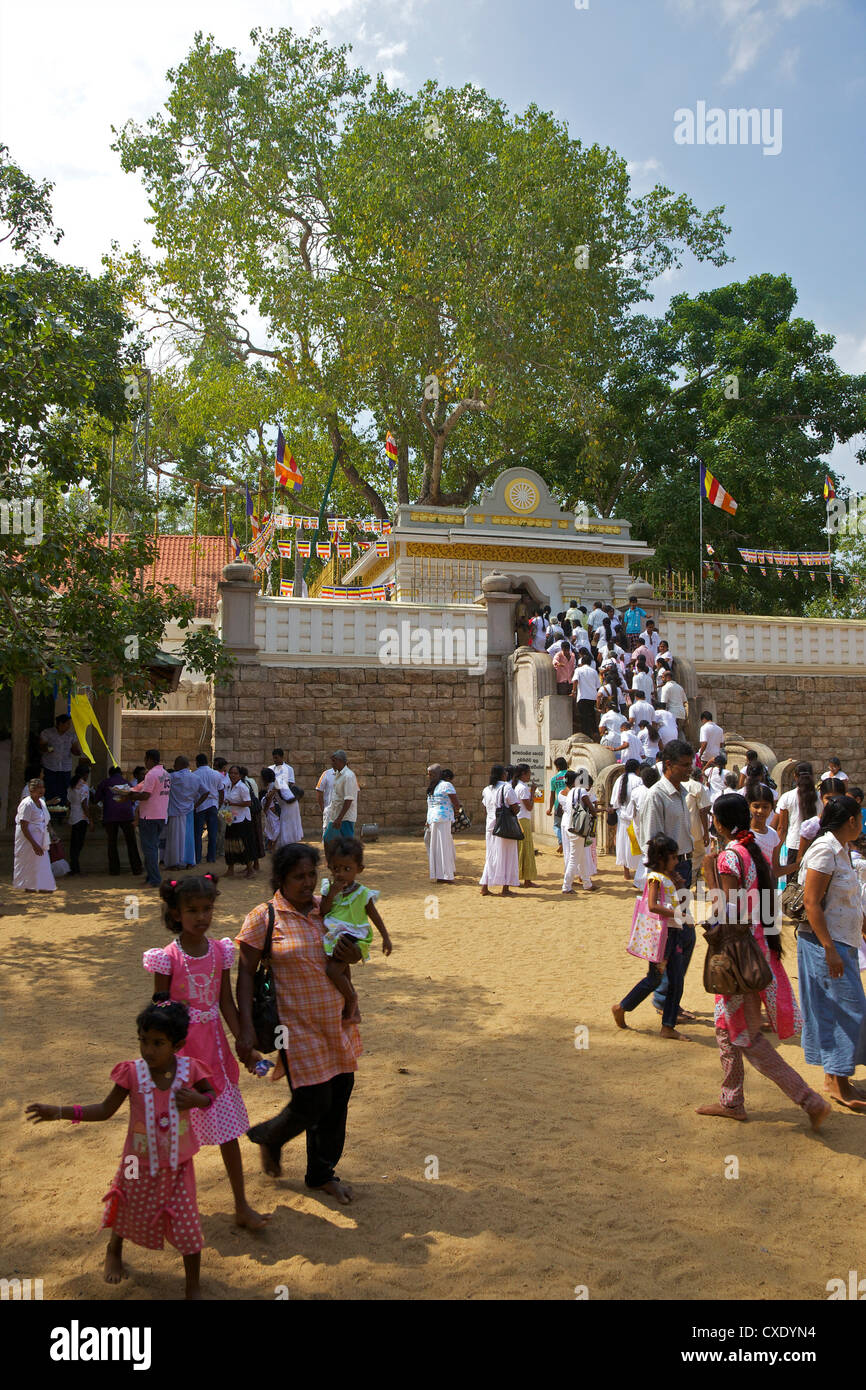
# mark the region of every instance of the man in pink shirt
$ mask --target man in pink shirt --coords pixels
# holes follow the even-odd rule
[[[161,881],[159,871],[159,846],[160,836],[167,823],[167,812],[170,789],[170,778],[161,763],[159,750],[153,749],[145,751],[145,777],[129,794],[129,799],[139,801],[139,832],[146,873],[145,884],[159,888]]]

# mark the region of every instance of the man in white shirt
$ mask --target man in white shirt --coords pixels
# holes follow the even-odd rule
[[[583,626],[573,625],[572,630],[571,642],[573,647],[576,651],[584,650],[591,654],[591,645],[588,633]]]
[[[572,599],[570,602],[566,612],[566,616],[573,626],[576,624],[582,625],[582,615],[575,599]]]
[[[654,659],[658,656],[659,646],[661,640],[654,623],[653,619],[648,619],[646,629],[640,634],[642,646],[652,653]]]
[[[609,710],[600,717],[598,721],[599,728],[605,731],[618,734],[622,728],[626,725],[627,721],[623,715],[613,710]]]
[[[659,695],[660,702],[663,706],[675,719],[679,728],[683,729],[687,716],[687,700],[685,690],[673,678],[669,672],[662,674]]]
[[[635,730],[639,729],[641,721],[645,720],[651,723],[655,722],[656,718],[656,711],[650,702],[642,698],[638,698],[633,701],[629,709],[629,718]]]
[[[348,766],[345,750],[337,750],[332,755],[331,760],[335,775],[327,808],[327,823],[324,829],[323,838],[326,857],[332,852],[340,838],[350,839],[354,837],[355,827],[357,817],[358,783],[354,773]]]
[[[66,802],[71,777],[73,756],[83,757],[82,750],[77,740],[70,715],[57,715],[54,727],[43,730],[40,735],[40,750],[45,788],[45,801],[58,800]]]
[[[275,761],[269,768],[274,772],[277,785],[289,790],[289,784],[295,780],[293,767],[284,761],[284,749],[276,748],[271,751]]]
[[[712,715],[708,710],[701,713],[700,739],[698,753],[702,767],[706,767],[724,750],[724,730],[713,719]]]
[[[577,714],[581,733],[594,740],[597,736],[596,701],[600,682],[597,670],[591,660],[582,660],[579,656],[572,680],[572,691],[577,704]]]
[[[620,741],[618,761],[624,763],[633,758],[642,763],[644,755],[644,748],[636,729],[626,724],[620,732]]]
[[[600,601],[597,600],[594,604],[588,618],[588,627],[590,631],[598,631],[607,617],[607,615]]]

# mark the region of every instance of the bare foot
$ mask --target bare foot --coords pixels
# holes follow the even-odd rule
[[[696,1108],[696,1113],[706,1116],[715,1116],[728,1118],[743,1122],[747,1121],[748,1117],[744,1109],[736,1109],[717,1103],[718,1104],[709,1105]]]
[[[185,1301],[202,1301],[202,1296],[201,1287],[199,1283],[187,1284],[185,1290]]]
[[[522,886],[525,888],[530,888],[536,886],[535,882],[530,880],[525,880]]]
[[[114,1252],[110,1243],[107,1249],[104,1264],[104,1279],[107,1284],[119,1284],[123,1279],[129,1277],[122,1261],[122,1255],[118,1252]]]
[[[270,1215],[261,1214],[254,1209],[247,1203],[235,1209],[235,1225],[254,1231],[259,1230],[266,1226],[271,1219]]]
[[[335,1178],[315,1190],[327,1193],[335,1197],[340,1204],[346,1205],[352,1202],[354,1198],[353,1190],[350,1185],[341,1181],[337,1178]]]
[[[277,1178],[283,1174],[280,1162],[280,1150],[271,1147],[264,1143],[259,1143],[261,1168],[269,1176]]]
[[[490,896],[489,890],[486,886],[482,886],[480,890],[480,896]]]
[[[357,999],[352,1003],[348,1002],[345,1004],[342,1016],[344,1022],[356,1023],[360,1023],[361,1016]]]
[[[511,890],[508,886],[504,886],[502,892],[502,896],[512,896]]]
[[[674,1028],[669,1027],[662,1025],[660,1032],[661,1037],[667,1039],[681,1041],[692,1041],[687,1036],[679,1032]]]
[[[625,1021],[625,1012],[620,1003],[611,1007],[611,1012],[619,1029],[627,1030],[628,1026]]]
[[[810,1124],[813,1130],[817,1131],[832,1111],[832,1107],[827,1101],[821,1111],[809,1112],[809,1116]]]

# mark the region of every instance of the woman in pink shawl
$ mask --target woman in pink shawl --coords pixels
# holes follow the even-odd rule
[[[723,1081],[719,1103],[698,1107],[698,1114],[747,1120],[744,1099],[744,1057],[808,1114],[812,1127],[817,1129],[830,1112],[831,1107],[775,1052],[761,1032],[761,1000],[765,1004],[773,1030],[781,1040],[793,1036],[801,1027],[800,1015],[789,979],[781,962],[781,940],[775,928],[772,873],[750,827],[750,810],[745,797],[735,793],[720,796],[713,805],[715,828],[725,847],[716,856],[705,859],[709,884],[723,893],[729,920],[748,921],[754,938],[770,965],[774,980],[762,994],[715,996],[715,1025],[723,1072]]]

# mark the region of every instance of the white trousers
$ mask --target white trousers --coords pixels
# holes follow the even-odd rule
[[[564,864],[563,891],[571,891],[575,878],[579,876],[583,887],[588,888],[592,883],[592,846],[585,844],[582,838],[573,836],[563,829],[563,850]]]

